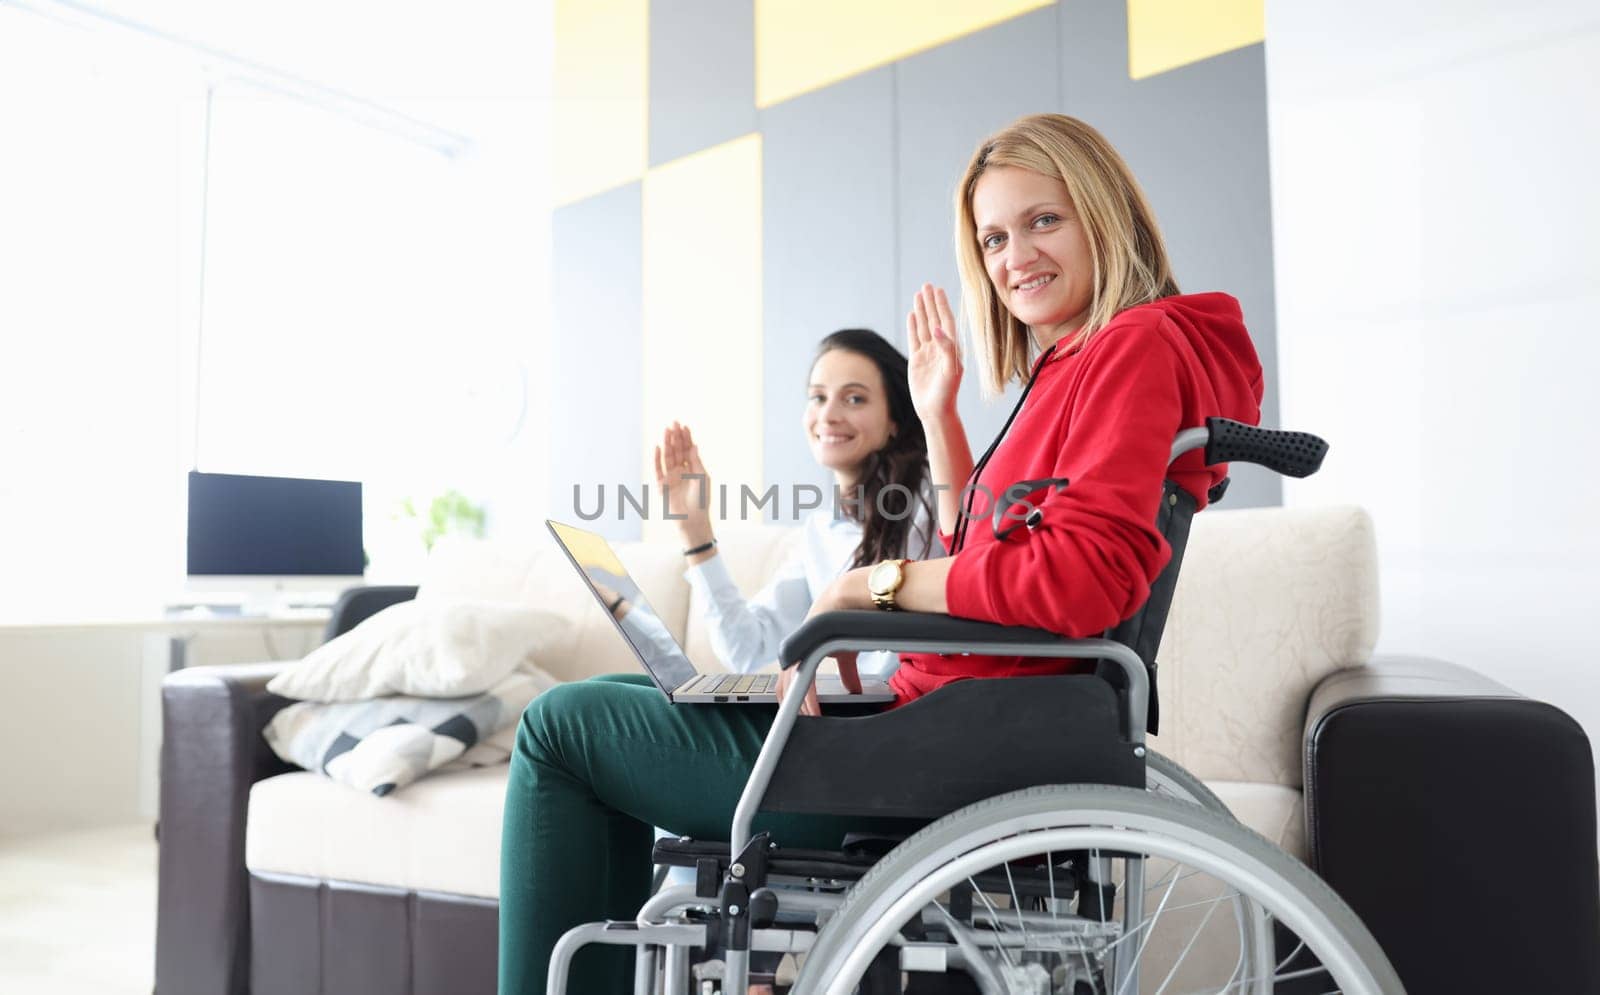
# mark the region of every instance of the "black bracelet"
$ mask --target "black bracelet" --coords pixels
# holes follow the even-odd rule
[[[607,606],[610,613],[614,615],[618,607],[623,603],[625,599],[624,595],[619,594],[616,599]]]
[[[717,545],[717,540],[715,538],[705,543],[683,551],[683,556],[691,556],[710,551]]]

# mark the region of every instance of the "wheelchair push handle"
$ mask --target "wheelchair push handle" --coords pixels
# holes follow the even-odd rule
[[[1211,417],[1206,420],[1208,435],[1204,456],[1207,465],[1229,462],[1243,462],[1257,464],[1284,475],[1302,478],[1317,472],[1328,449],[1327,442],[1311,433],[1261,428],[1221,417]]]

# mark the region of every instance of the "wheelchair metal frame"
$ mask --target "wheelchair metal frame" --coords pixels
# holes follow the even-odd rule
[[[797,677],[784,697],[733,814],[729,835],[729,868],[720,905],[721,924],[736,941],[727,943],[721,991],[743,994],[748,986],[751,951],[804,952],[816,935],[806,930],[750,927],[750,908],[728,900],[727,885],[743,886],[745,856],[752,843],[751,827],[795,728],[800,706],[824,658],[840,651],[888,650],[939,653],[997,653],[1030,657],[1097,660],[1110,664],[1123,683],[1120,697],[1125,747],[1141,760],[1147,756],[1146,741],[1152,694],[1153,640],[1148,661],[1128,645],[1109,638],[1069,639],[1040,632],[1036,638],[983,641],[835,635],[816,642],[798,663]],[[547,988],[549,995],[565,994],[571,959],[579,948],[592,943],[632,946],[638,951],[634,984],[639,995],[653,991],[657,962],[655,948],[665,948],[665,995],[682,995],[689,948],[705,947],[713,939],[707,923],[660,921],[687,908],[718,906],[717,900],[696,895],[692,886],[663,890],[644,904],[634,922],[592,923],[576,927],[563,936],[552,953]],[[1311,439],[1325,450],[1325,444],[1301,433],[1272,432],[1211,418],[1206,426],[1181,431],[1172,444],[1169,465],[1183,454],[1205,446],[1208,464],[1230,460],[1257,462],[1297,476],[1314,471],[1322,457],[1319,449],[1305,472],[1273,464],[1263,437],[1295,437],[1295,445]],[[780,912],[827,913],[843,900],[838,896],[786,889],[778,899]],[[1231,457],[1213,451],[1219,431],[1244,432],[1244,441],[1259,447]],[[1129,877],[1123,918],[1140,921],[1143,890]],[[1137,976],[1128,977],[1117,958],[1116,990],[1137,990]],[[949,964],[967,957],[969,967],[980,973],[984,966],[970,962],[974,952],[956,949]],[[826,626],[829,614],[812,619],[813,626]],[[932,952],[912,950],[906,956],[933,956]]]

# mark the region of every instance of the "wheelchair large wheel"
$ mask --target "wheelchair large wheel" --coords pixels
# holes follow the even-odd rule
[[[1149,792],[1100,785],[1062,785],[1028,789],[976,803],[934,823],[895,849],[858,882],[818,935],[792,990],[798,995],[850,995],[872,969],[871,991],[883,991],[885,976],[918,985],[917,975],[965,973],[984,995],[1110,995],[1296,991],[1402,995],[1403,989],[1380,947],[1346,905],[1309,869],[1229,817]],[[1252,920],[1240,927],[1229,920],[1248,909]],[[1216,938],[1233,948],[1215,949]]]

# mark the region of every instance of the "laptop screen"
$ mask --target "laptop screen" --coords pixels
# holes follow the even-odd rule
[[[697,671],[665,623],[653,609],[639,587],[631,578],[606,540],[599,535],[565,524],[547,520],[547,526],[605,612],[628,642],[651,677],[663,691],[670,693],[695,676]],[[608,608],[620,596],[623,600],[614,613]]]

